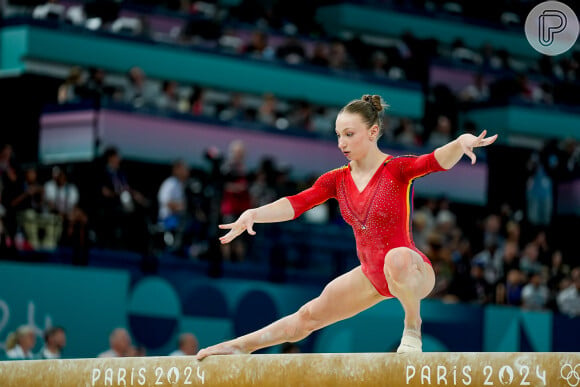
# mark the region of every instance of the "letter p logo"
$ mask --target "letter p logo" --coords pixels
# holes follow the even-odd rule
[[[539,27],[539,43],[544,46],[548,46],[554,43],[554,39],[555,35],[565,30],[567,23],[567,19],[566,15],[562,12],[555,9],[549,10],[544,10],[540,16],[538,21]]]

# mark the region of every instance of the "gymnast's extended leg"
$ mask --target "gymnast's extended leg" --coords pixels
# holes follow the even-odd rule
[[[203,349],[198,353],[197,358],[202,359],[210,355],[221,354],[250,353],[259,349],[287,342],[295,342],[305,338],[312,332],[338,321],[353,316],[387,298],[379,294],[362,272],[360,266],[335,279],[328,284],[320,295],[303,306],[296,312],[277,321],[261,329],[241,337]]]

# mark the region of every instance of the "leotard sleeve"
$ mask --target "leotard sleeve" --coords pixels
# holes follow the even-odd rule
[[[444,171],[447,170],[443,168],[435,158],[434,152],[418,156],[408,155],[395,157],[389,160],[387,165],[398,180],[403,182],[407,182],[434,172]]]
[[[311,187],[295,195],[287,197],[291,204],[294,210],[294,219],[295,219],[308,210],[326,201],[327,200],[336,196],[336,182],[338,170],[334,170],[321,175]]]

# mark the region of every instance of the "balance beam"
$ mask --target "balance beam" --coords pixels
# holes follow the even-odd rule
[[[80,387],[129,386],[322,386],[420,386],[428,385],[445,386],[577,386],[580,382],[580,353],[429,353],[407,354],[356,353],[350,354],[231,355],[227,356],[211,356],[200,362],[191,357],[159,357],[92,359],[47,360],[0,362],[0,387]]]

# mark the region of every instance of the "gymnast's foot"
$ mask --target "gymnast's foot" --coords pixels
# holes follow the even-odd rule
[[[215,355],[226,355],[239,354],[243,354],[247,353],[240,348],[236,345],[226,342],[227,343],[222,343],[209,347],[200,350],[196,356],[197,360],[201,360],[208,356]]]
[[[397,353],[405,353],[418,352],[422,352],[422,342],[420,332],[413,330],[409,330],[405,329],[402,337],[401,342],[397,350]]]

